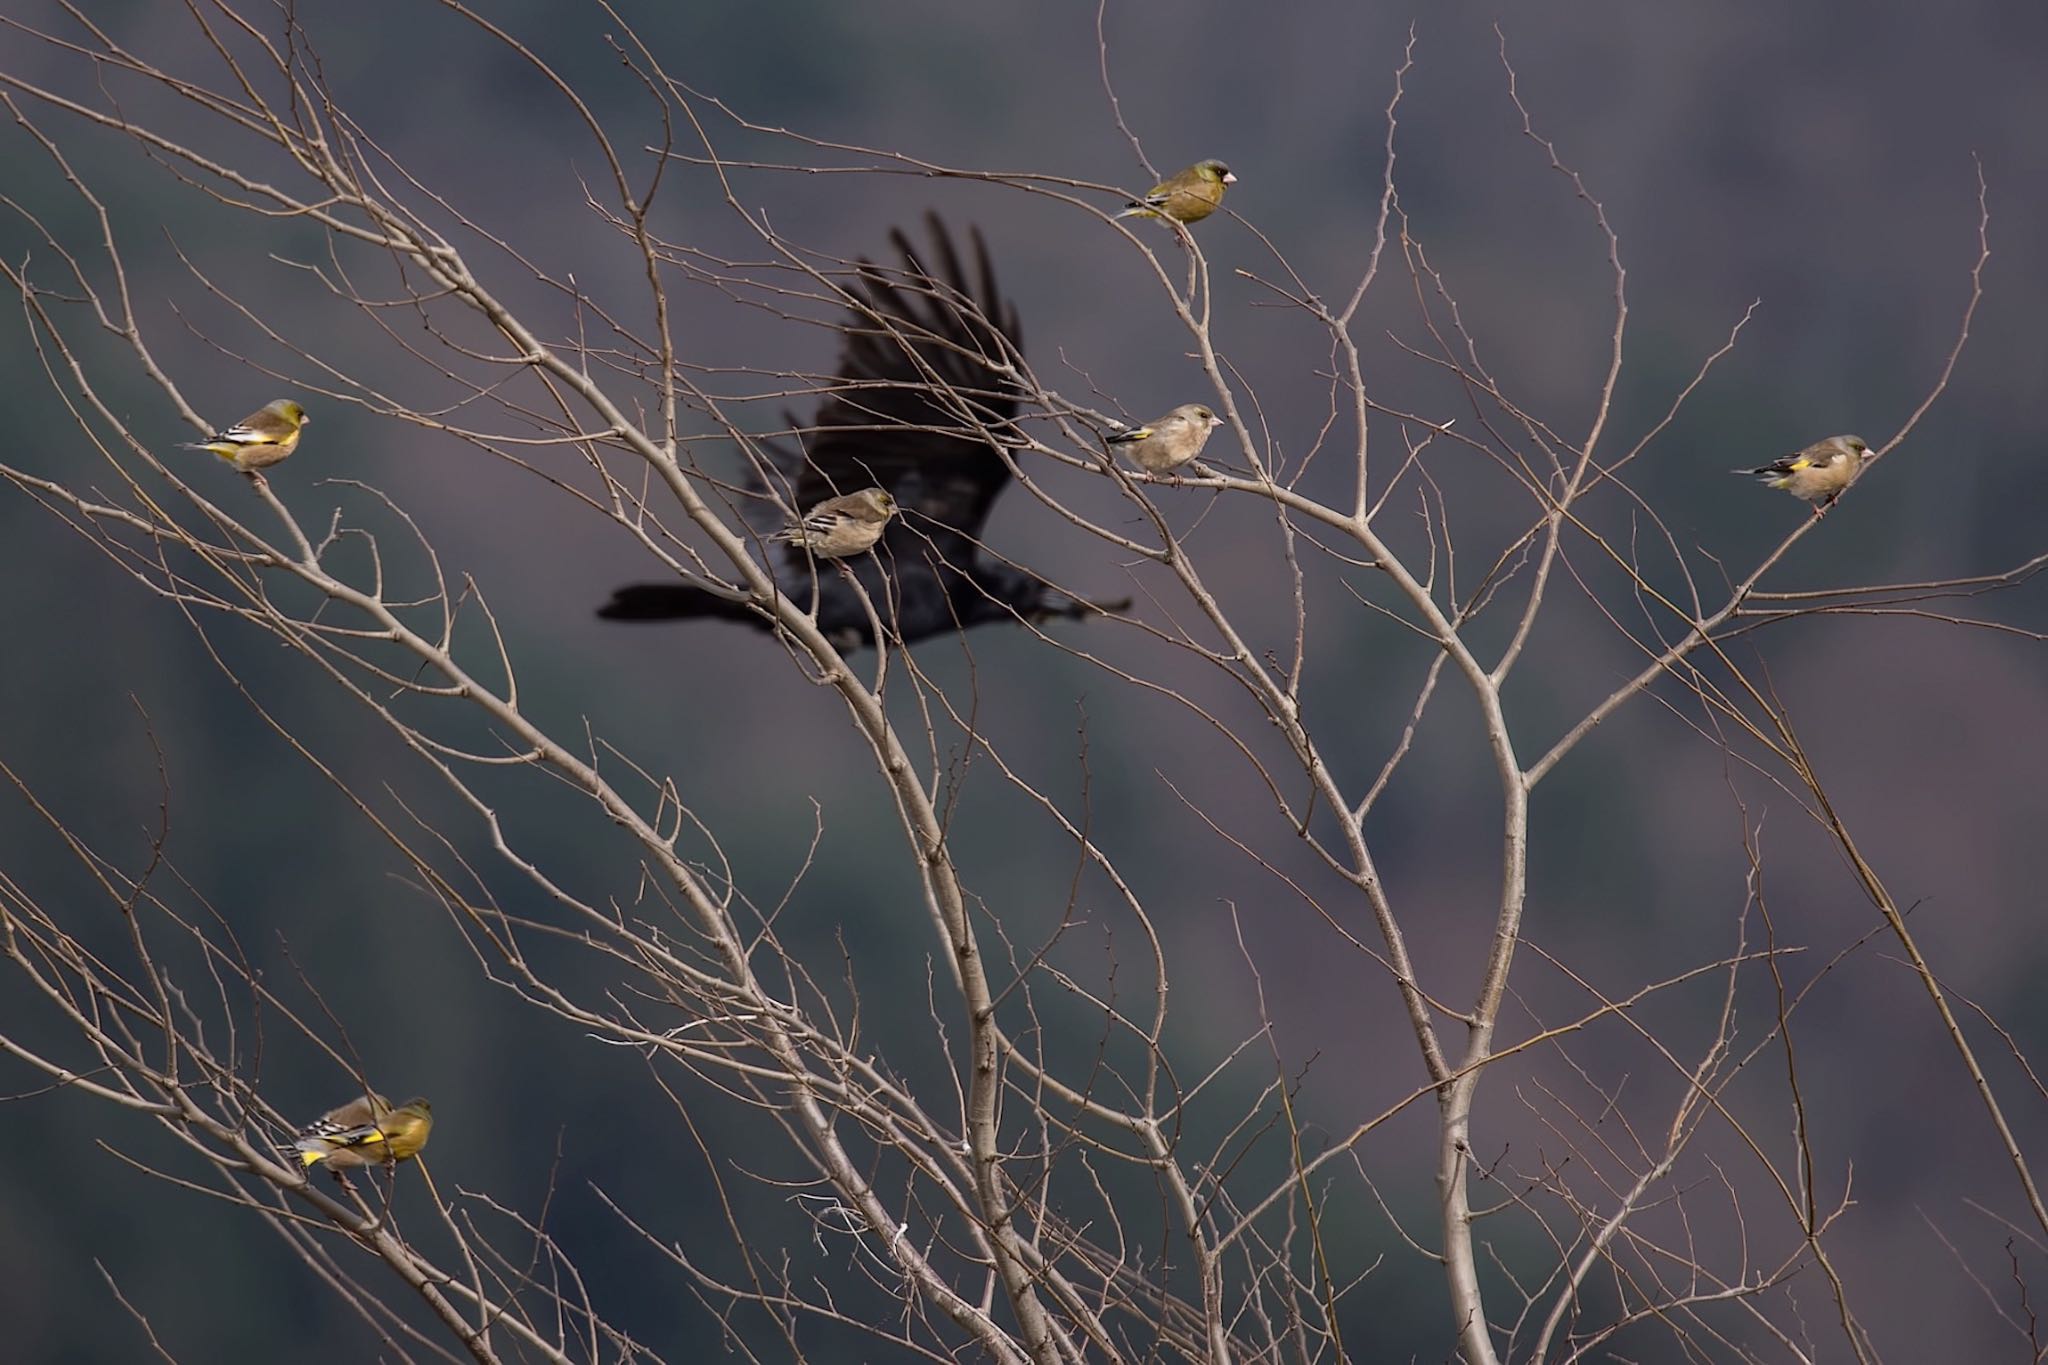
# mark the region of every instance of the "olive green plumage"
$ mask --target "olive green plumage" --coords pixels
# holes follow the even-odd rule
[[[1162,181],[1143,196],[1127,205],[1116,217],[1165,218],[1185,226],[1206,218],[1220,206],[1227,186],[1236,182],[1236,177],[1222,161],[1207,158]]]
[[[1201,404],[1186,404],[1147,424],[1115,433],[1107,438],[1108,445],[1124,448],[1123,452],[1140,468],[1152,474],[1164,473],[1192,461],[1198,456],[1212,433],[1223,421],[1210,408]]]
[[[828,499],[813,506],[797,521],[768,537],[772,540],[799,546],[822,558],[842,558],[866,552],[878,543],[887,525],[899,508],[894,497],[886,490],[876,487]]]
[[[1815,443],[1764,466],[1731,472],[1761,477],[1766,486],[1786,491],[1803,500],[1817,504],[1816,514],[1856,478],[1874,454],[1863,439],[1853,435],[1837,435]]]
[[[273,401],[241,421],[198,443],[183,443],[184,448],[211,452],[247,474],[281,462],[295,450],[303,427],[311,422],[301,405],[288,398]]]
[[[414,1157],[426,1144],[432,1128],[431,1104],[418,1096],[394,1108],[381,1095],[367,1094],[327,1113],[299,1133],[293,1146],[306,1167],[324,1163],[333,1170],[392,1164]]]

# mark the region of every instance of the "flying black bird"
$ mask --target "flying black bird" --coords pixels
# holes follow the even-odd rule
[[[875,555],[820,564],[800,542],[773,547],[768,564],[781,591],[808,608],[815,592],[818,626],[841,647],[873,643],[869,616],[844,573],[859,579],[886,625],[906,643],[988,622],[1087,616],[1129,605],[1086,603],[1050,587],[1035,575],[989,557],[977,544],[993,503],[1012,477],[994,447],[1019,411],[1021,335],[1014,307],[1000,295],[980,232],[972,232],[976,269],[971,280],[940,218],[927,214],[932,250],[922,254],[899,229],[890,237],[904,264],[898,270],[860,262],[835,385],[823,399],[801,449],[763,440],[783,481],[783,503],[800,509],[876,486],[891,495],[902,514],[890,519]],[[638,583],[618,588],[596,614],[609,620],[648,621],[710,616],[773,629],[772,619],[744,597],[679,583]],[[784,519],[773,499],[757,495],[746,514],[764,535]],[[765,494],[758,471],[748,480],[753,493]]]

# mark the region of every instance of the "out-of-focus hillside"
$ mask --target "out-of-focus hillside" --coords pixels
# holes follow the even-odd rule
[[[2023,4],[1800,3],[1767,8],[1544,5],[1504,21],[1520,98],[1620,234],[1630,308],[1626,366],[1604,449],[1628,450],[1756,301],[1738,344],[1630,471],[1677,538],[1740,571],[1806,513],[1727,474],[1837,430],[1887,440],[1939,374],[1968,296],[1980,161],[1993,214],[1986,298],[1951,388],[1914,435],[1778,572],[1783,588],[1991,573],[2039,550],[2048,461],[2039,317],[2048,286],[2048,10]],[[284,991],[311,980],[377,1075],[436,1097],[435,1181],[537,1210],[553,1181],[557,1223],[609,1311],[671,1360],[718,1348],[718,1328],[588,1193],[593,1182],[681,1241],[726,1235],[669,1150],[684,1141],[643,1066],[494,986],[374,831],[231,688],[190,626],[23,493],[0,489],[0,758],[117,865],[139,872],[160,810],[152,731],[170,770],[169,859]],[[382,488],[429,528],[446,567],[488,591],[536,712],[593,729],[684,784],[762,896],[798,871],[819,801],[826,832],[780,933],[855,944],[874,1032],[919,1024],[933,948],[916,886],[873,848],[898,834],[839,706],[763,638],[729,625],[621,630],[590,615],[611,587],[654,566],[611,526],[467,447],[313,398],[317,424],[272,485],[314,525],[340,477]],[[1272,9],[1219,3],[1111,7],[1104,37],[1123,117],[1161,169],[1219,155],[1241,179],[1200,238],[1216,277],[1216,336],[1278,448],[1298,458],[1329,411],[1328,344],[1256,281],[1283,277],[1255,227],[1323,299],[1345,298],[1365,268],[1385,168],[1386,114],[1411,15],[1324,0]],[[1251,860],[1216,847],[1195,810],[1218,813],[1277,850],[1294,837],[1215,732],[1011,631],[969,637],[986,740],[1050,790],[1075,790],[1085,724],[1094,830],[1163,918],[1181,1037],[1220,1052],[1257,1025],[1231,909],[1256,925],[1283,1059],[1314,1064],[1310,1122],[1340,1132],[1361,1119],[1335,1101],[1422,1082],[1394,996]],[[1838,800],[1953,982],[2039,1051],[2048,1023],[2033,1003],[2048,747],[2048,670],[2035,640],[1847,618],[1750,636]],[[1091,7],[884,5],[665,6],[632,20],[675,77],[754,123],[955,166],[1146,186],[1102,91]],[[354,1356],[359,1324],[236,1212],[147,1177],[93,1145],[174,1164],[156,1134],[61,1093],[0,1105],[0,1318],[25,1361],[142,1359],[144,1337],[112,1304],[95,1258],[181,1359],[322,1361]],[[1592,215],[1521,128],[1487,7],[1456,3],[1420,11],[1396,134],[1398,203],[1501,386],[1573,440],[1590,424],[1613,330],[1612,278]],[[1855,1155],[1860,1234],[1838,1253],[1892,1359],[1984,1359],[2007,1338],[1920,1218],[1951,1226],[2012,1183],[1972,1103],[1894,963],[1866,950],[1803,1023],[1815,1125]],[[304,13],[335,95],[409,174],[545,268],[638,317],[640,260],[588,210],[581,185],[606,173],[564,102],[436,6],[371,0]],[[1726,952],[1746,869],[1719,753],[1650,701],[1617,715],[1538,790],[1529,937],[1621,990]],[[1138,419],[1200,394],[1201,375],[1153,283],[1111,231],[1049,200],[907,173],[825,176],[740,169],[734,191],[789,239],[839,257],[874,255],[929,207],[982,227],[1045,382]],[[321,340],[323,358],[425,406],[443,393],[323,289],[312,231],[296,264],[117,139],[86,131],[69,150],[108,205],[159,360],[224,421],[290,389],[185,330],[313,378],[192,281],[178,253]],[[1453,975],[1491,932],[1494,797],[1461,694],[1439,704],[1373,829],[1425,971]],[[1376,767],[1429,660],[1321,572],[1329,666],[1309,692],[1336,759]],[[366,714],[273,644],[213,620],[209,637],[313,749],[367,789],[406,755]],[[1840,860],[1788,797],[1731,772],[1764,821],[1780,936],[1834,948],[1872,923]],[[1637,653],[1567,587],[1508,704],[1538,745],[1636,669]],[[592,6],[484,6],[579,89],[622,147],[662,136]],[[1007,829],[996,794],[958,834],[958,853],[1021,944],[1052,932],[1075,872],[1057,840]],[[690,364],[818,375],[833,363],[830,332],[683,289],[674,330]],[[47,473],[93,462],[20,316],[0,325],[0,461]],[[1268,513],[1194,493],[1161,500],[1238,606],[1285,596]],[[1381,334],[1427,346],[1396,249],[1358,327],[1379,402],[1471,422],[1454,388]],[[988,543],[1110,597],[1158,583],[1013,492],[997,507]],[[1353,1302],[1380,1321],[1387,1360],[1447,1354],[1433,1280],[1401,1259]],[[757,252],[703,167],[675,167],[651,217],[661,236],[733,258]],[[630,899],[631,862],[556,825],[544,797],[507,791],[506,822],[562,875]],[[80,871],[27,804],[0,788],[0,872],[49,899],[86,895]],[[211,61],[180,6],[86,5],[120,42],[198,74]],[[0,124],[0,190],[70,231],[90,230],[39,147]],[[1495,465],[1455,452],[1434,469],[1495,533],[1524,507]],[[346,1078],[281,1038],[265,1091],[313,1114]],[[0,28],[0,72],[90,97],[90,80],[19,29]],[[725,159],[788,162],[788,141],[734,127],[700,104]],[[127,381],[123,416],[169,443],[193,438],[159,394]],[[1146,639],[1085,625],[1058,629],[1134,670],[1166,657]],[[1554,1023],[1577,997],[1532,957],[1521,965],[1530,1013]],[[507,299],[566,332],[578,319],[505,260]],[[1428,1171],[1420,1123],[1366,1151],[1376,1169]],[[48,271],[50,248],[8,216],[0,256]],[[918,656],[940,681],[964,689],[970,661],[943,641]],[[1112,492],[1048,474],[1105,517],[1124,516]],[[445,796],[421,812],[482,842],[466,811]],[[1421,1184],[1381,1191],[1403,1216],[1431,1202]],[[1388,511],[1390,539],[1419,543],[1412,504]],[[1231,689],[1200,678],[1190,693],[1247,716]],[[0,1058],[0,1092],[39,1088],[29,1071]],[[2039,592],[2002,617],[2048,631]],[[58,8],[28,0],[22,23],[60,32]],[[1613,500],[1600,529],[1626,540],[1631,509]],[[560,968],[594,990],[604,961]],[[1339,888],[1303,860],[1311,895]]]

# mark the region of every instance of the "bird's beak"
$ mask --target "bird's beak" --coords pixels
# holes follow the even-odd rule
[[[1235,183],[1238,180],[1234,173],[1226,171],[1222,178],[1222,183],[1227,184]]]

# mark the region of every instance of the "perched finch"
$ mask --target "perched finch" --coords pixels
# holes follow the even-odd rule
[[[1207,217],[1220,207],[1226,187],[1237,179],[1223,162],[1209,159],[1198,162],[1161,182],[1140,199],[1132,201],[1117,217],[1165,218],[1181,224],[1190,224]]]
[[[303,1130],[293,1144],[307,1168],[323,1162],[335,1170],[399,1162],[413,1157],[426,1145],[432,1126],[431,1105],[423,1098],[413,1098],[394,1110],[382,1096],[369,1094],[331,1111]]]
[[[882,488],[869,488],[820,502],[805,512],[802,518],[770,536],[770,540],[799,546],[822,558],[842,558],[867,552],[879,542],[887,524],[898,510],[895,498]]]
[[[1758,468],[1731,471],[1742,474],[1760,476],[1768,487],[1785,490],[1805,501],[1816,503],[1815,514],[1819,515],[1827,504],[1856,478],[1872,454],[1865,441],[1855,435],[1837,435],[1815,443],[1795,453]]]
[[[1223,422],[1209,407],[1199,404],[1186,404],[1147,424],[1117,432],[1106,439],[1110,446],[1122,446],[1132,462],[1149,473],[1157,474],[1172,470],[1197,458],[1213,431]]]
[[[227,461],[243,472],[253,472],[280,462],[294,451],[303,427],[311,421],[298,402],[286,399],[273,401],[252,415],[199,443],[183,443],[183,448],[208,451]]]

